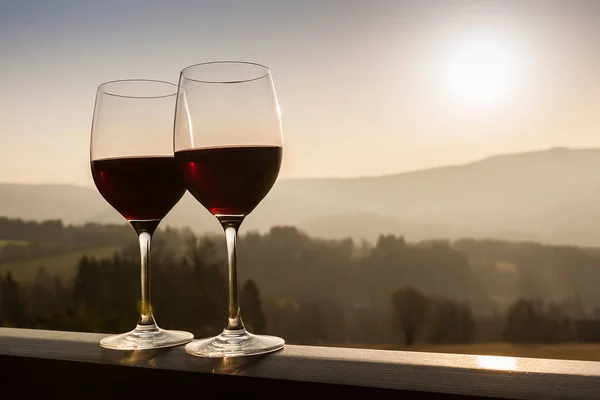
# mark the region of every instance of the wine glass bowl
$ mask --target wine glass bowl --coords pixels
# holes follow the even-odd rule
[[[223,61],[198,64],[183,69],[180,75],[174,126],[173,142],[175,158],[189,191],[221,224],[224,230],[227,245],[229,294],[227,323],[222,333],[215,337],[194,341],[185,346],[186,352],[193,355],[209,357],[235,357],[267,353],[283,348],[285,343],[283,339],[273,336],[252,334],[246,330],[242,321],[238,302],[237,287],[236,243],[238,230],[245,217],[257,206],[268,193],[277,179],[282,160],[282,133],[279,108],[271,75],[268,68],[259,64],[235,61]]]
[[[167,82],[147,80],[122,80],[104,83],[98,87],[92,125],[90,152],[91,172],[96,187],[105,200],[130,223],[138,235],[141,258],[141,298],[140,317],[136,328],[129,332],[104,338],[100,343],[103,347],[121,350],[155,349],[183,344],[193,340],[193,335],[189,332],[166,330],[159,328],[154,319],[150,296],[150,245],[152,235],[161,221],[186,192],[185,183],[180,173],[172,152],[172,125],[177,89],[177,85]]]

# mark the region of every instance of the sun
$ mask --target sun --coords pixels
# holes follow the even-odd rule
[[[449,43],[447,47],[437,59],[435,67],[436,86],[440,95],[453,104],[471,108],[487,108],[497,106],[511,98],[518,87],[520,78],[519,59],[514,47],[502,40],[486,38],[470,38],[454,43]]]

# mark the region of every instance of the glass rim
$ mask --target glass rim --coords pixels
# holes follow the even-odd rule
[[[229,84],[244,83],[259,80],[266,77],[270,75],[271,71],[268,67],[262,64],[253,62],[234,60],[224,60],[222,61],[212,61],[199,63],[187,66],[181,70],[180,76],[190,81],[202,83],[217,84]],[[228,80],[207,80],[190,78],[188,75],[187,77],[185,72],[195,68],[214,64],[236,64],[249,65],[261,68],[265,71],[262,75],[255,77],[246,79]]]
[[[116,97],[138,99],[153,99],[164,98],[178,95],[177,94],[178,85],[171,82],[159,80],[147,79],[121,79],[119,80],[114,80],[105,82],[99,85],[97,89],[98,92],[107,95]],[[174,91],[171,93],[160,95],[138,95],[122,94],[107,90],[107,88],[115,84],[124,83],[131,83],[133,82],[142,83],[142,82],[154,84],[155,83],[171,86],[173,87]]]

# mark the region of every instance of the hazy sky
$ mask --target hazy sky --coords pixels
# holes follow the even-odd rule
[[[96,87],[103,81],[132,78],[150,78],[176,82],[182,67],[205,61],[238,59],[261,63],[271,67],[282,110],[285,143],[283,177],[376,175],[469,161],[494,154],[561,146],[579,147],[600,146],[600,1],[505,0],[441,1],[333,1],[123,1],[53,1],[1,0],[0,5],[0,182],[51,182],[91,184],[89,168],[89,136]]]

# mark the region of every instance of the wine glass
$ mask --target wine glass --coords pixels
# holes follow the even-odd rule
[[[150,296],[150,251],[151,237],[161,221],[184,194],[186,189],[172,152],[172,125],[178,85],[166,82],[149,80],[121,80],[104,83],[98,86],[92,124],[90,153],[92,174],[96,187],[105,200],[129,222],[138,235],[141,255],[141,287],[140,318],[135,329],[127,333],[107,337],[99,341],[102,347],[121,350],[155,349],[183,344],[192,340],[194,336],[190,332],[164,330],[158,327],[154,319]]]
[[[284,348],[285,341],[278,337],[248,333],[242,322],[238,300],[236,262],[236,239],[239,227],[244,219],[265,197],[277,179],[282,159],[282,134],[279,108],[270,72],[266,66],[247,62],[223,61],[198,64],[183,69],[180,76],[174,127],[174,143],[175,158],[185,180],[188,191],[211,213],[217,218],[224,230],[226,240],[228,260],[228,319],[223,332],[216,337],[194,341],[185,346],[186,352],[193,355],[209,357],[235,357],[267,353]]]

